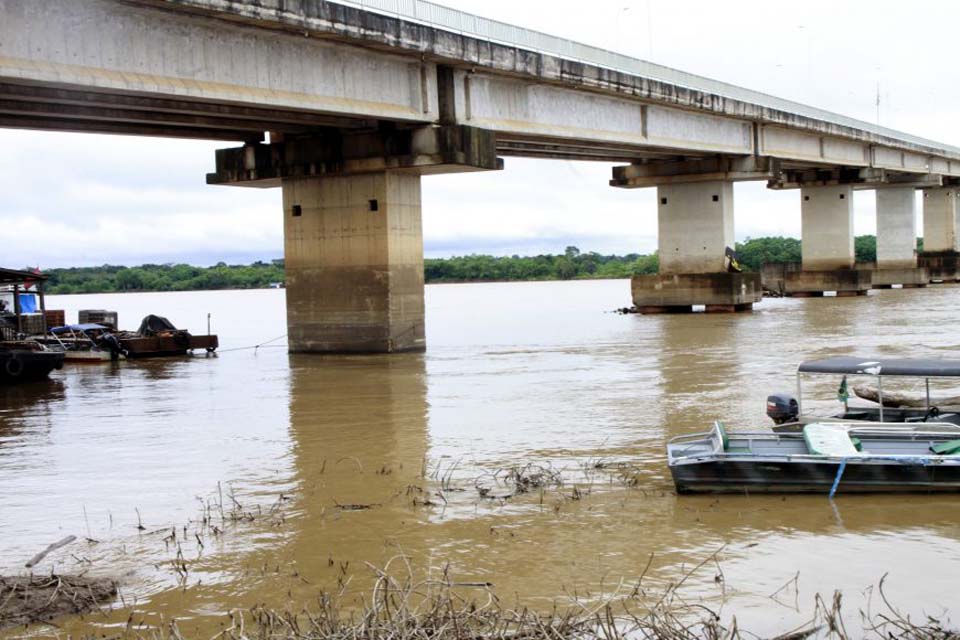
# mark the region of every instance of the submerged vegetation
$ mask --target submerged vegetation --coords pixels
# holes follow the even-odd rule
[[[236,609],[226,602],[216,633],[193,628],[192,616],[152,615],[145,603],[119,596],[116,584],[108,579],[43,575],[0,579],[0,629],[34,638],[47,624],[54,634],[69,615],[85,614],[92,624],[107,624],[113,632],[72,636],[91,639],[105,637],[136,640],[568,640],[733,640],[763,637],[797,640],[809,638],[851,638],[960,640],[945,611],[911,616],[889,599],[885,591],[886,574],[871,588],[867,606],[845,607],[843,593],[802,595],[799,572],[770,594],[754,594],[769,602],[762,609],[791,611],[794,622],[777,624],[772,616],[756,631],[738,619],[730,598],[748,593],[729,581],[723,569],[726,544],[683,565],[661,564],[654,554],[617,581],[584,591],[559,587],[555,597],[535,607],[524,603],[524,594],[499,594],[494,583],[461,578],[449,563],[421,565],[397,544],[397,553],[383,564],[359,563],[362,587],[354,585],[349,561],[328,561],[338,572],[337,585],[316,586],[307,603],[290,602],[278,609],[263,603]],[[218,485],[216,493],[202,500],[200,512],[184,526],[168,525],[150,532],[138,519],[138,537],[163,545],[171,560],[157,564],[157,568],[171,568],[182,591],[202,583],[194,574],[193,564],[202,565],[204,547],[248,525],[267,523],[271,529],[282,529],[287,523],[286,511],[293,498],[282,494],[269,505],[243,505],[233,492]],[[480,500],[490,500],[489,486],[509,489],[503,500],[514,498],[543,502],[543,492],[554,492],[565,501],[580,501],[584,494],[565,494],[563,472],[548,465],[530,464],[482,473],[474,482]],[[425,459],[420,473],[421,493],[469,492],[469,482],[454,479],[455,463],[445,469],[438,464],[432,474]],[[588,459],[578,467],[586,477],[622,472],[622,463]],[[360,512],[380,505],[336,505]],[[115,624],[116,612],[130,610],[125,624]],[[409,507],[420,509],[427,503],[414,497]],[[290,579],[311,584],[295,570]],[[392,473],[386,466],[374,471],[378,476]],[[755,609],[745,617],[763,620]],[[631,490],[635,485],[624,480],[623,486]],[[274,570],[264,562],[262,572]]]
[[[50,276],[47,292],[54,294],[207,290],[265,288],[285,280],[283,259],[268,262],[258,261],[249,265],[228,265],[222,262],[210,267],[199,267],[182,264],[148,264],[136,267],[106,265],[95,267],[49,269],[45,272]],[[596,252],[583,252],[571,245],[561,254],[546,254],[525,257],[517,255],[509,256],[474,255],[426,259],[424,266],[426,283],[565,280],[578,279],[613,279],[657,273],[660,263],[657,254],[602,255]],[[799,239],[782,237],[749,238],[735,246],[744,270],[758,271],[764,263],[800,262],[801,256],[801,243]],[[870,234],[855,238],[856,258],[858,262],[873,262],[876,258],[876,238]],[[922,250],[922,239],[918,239],[918,248]]]

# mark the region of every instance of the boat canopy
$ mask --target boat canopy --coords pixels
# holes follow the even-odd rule
[[[55,334],[65,333],[71,331],[105,330],[109,330],[107,326],[93,323],[83,323],[81,324],[75,324],[52,328],[50,331]]]
[[[960,360],[932,359],[887,359],[845,356],[802,362],[798,369],[798,373],[816,373],[852,375],[861,374],[880,376],[909,376],[929,378],[946,377],[960,377]]]
[[[30,283],[34,281],[45,281],[49,277],[39,272],[16,270],[4,268],[0,268],[0,284],[15,284]]]

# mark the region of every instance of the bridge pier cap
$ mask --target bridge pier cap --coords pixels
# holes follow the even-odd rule
[[[388,353],[425,350],[424,272],[421,203],[421,175],[500,169],[503,163],[496,155],[493,136],[489,132],[464,126],[442,126],[384,132],[345,134],[336,130],[313,136],[285,137],[281,141],[216,151],[217,170],[206,178],[210,184],[264,187],[281,186],[283,191],[284,243],[288,337],[291,352],[324,353]]]

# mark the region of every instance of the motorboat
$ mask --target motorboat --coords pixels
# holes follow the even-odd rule
[[[766,413],[776,424],[774,431],[801,431],[806,424],[818,422],[939,423],[960,425],[960,398],[932,398],[930,388],[931,380],[951,380],[960,386],[960,360],[932,359],[894,359],[851,356],[842,356],[802,362],[797,368],[796,396],[789,393],[777,393],[767,396]],[[837,388],[837,399],[843,408],[827,415],[818,415],[804,410],[804,380],[811,376],[832,377]],[[850,390],[848,378],[862,378],[870,384],[853,385],[854,394],[870,404],[850,404]],[[916,387],[922,384],[924,392],[919,394],[903,393],[898,387]]]
[[[109,327],[95,323],[81,323],[51,328],[48,336],[42,340],[50,350],[62,351],[66,362],[93,363],[109,362],[125,359],[122,346]]]
[[[667,445],[668,464],[678,493],[825,493],[833,497],[836,493],[867,492],[935,492],[960,490],[960,427],[952,424],[861,422],[808,423],[798,432],[728,432],[722,422],[716,422],[711,431],[672,438]]]

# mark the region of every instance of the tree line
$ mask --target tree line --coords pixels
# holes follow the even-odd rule
[[[47,293],[58,294],[264,288],[284,281],[284,260],[274,260],[269,262],[258,261],[248,265],[228,265],[222,262],[210,267],[199,267],[182,264],[147,264],[137,267],[105,265],[97,267],[51,269],[45,272],[49,277]],[[506,256],[470,255],[447,258],[429,258],[424,261],[425,281],[431,283],[629,278],[633,275],[656,274],[660,265],[657,254],[602,255],[596,252],[583,252],[571,245],[561,254],[543,254],[535,256]],[[739,262],[745,271],[759,271],[764,263],[787,263],[801,261],[801,243],[799,239],[782,237],[749,238],[736,246]],[[856,261],[873,262],[876,258],[876,238],[871,234],[855,238]],[[922,249],[922,239],[918,239],[918,249]]]

